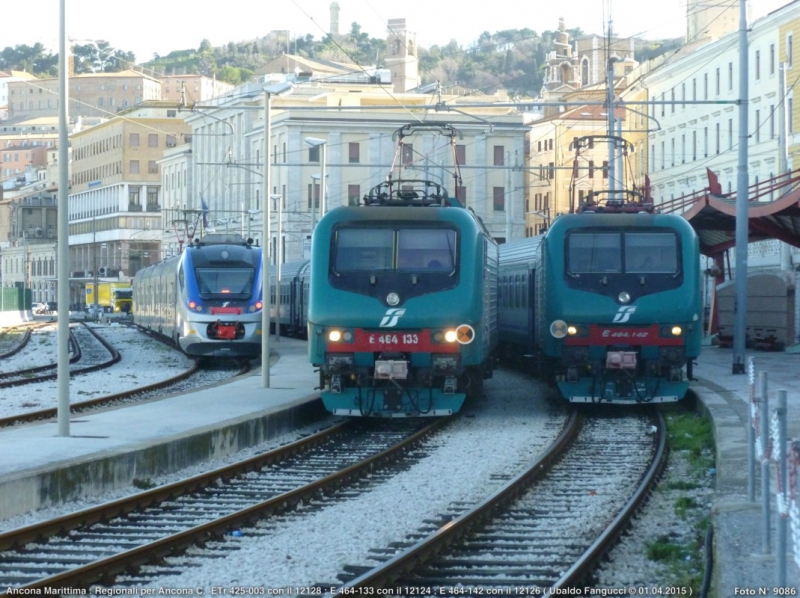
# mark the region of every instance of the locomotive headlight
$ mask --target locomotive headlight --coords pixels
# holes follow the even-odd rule
[[[455,342],[457,338],[457,334],[455,330],[447,330],[445,333],[444,337],[446,341],[450,343]]]
[[[576,326],[572,325],[568,325],[567,328],[567,334],[570,336],[574,336],[578,333],[578,329]]]
[[[342,335],[341,331],[337,330],[331,330],[328,335],[329,340],[332,342],[338,342],[342,339]]]
[[[432,337],[433,342],[438,343],[439,343],[443,342],[444,338],[444,334],[441,330],[437,330],[433,332]]]
[[[681,326],[676,325],[671,328],[671,332],[673,336],[681,336],[683,331]]]
[[[618,298],[619,302],[623,304],[627,304],[631,299],[630,295],[626,292],[622,291],[618,296]]]

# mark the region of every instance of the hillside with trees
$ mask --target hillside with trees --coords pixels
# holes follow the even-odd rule
[[[453,41],[444,46],[418,47],[422,84],[438,81],[444,90],[456,87],[478,93],[492,94],[498,89],[507,89],[512,96],[537,97],[543,81],[543,66],[557,32],[546,30],[541,33],[525,28],[483,34],[466,48]],[[199,73],[237,85],[251,80],[258,68],[286,52],[309,58],[381,67],[384,58],[385,40],[370,37],[358,23],[353,23],[348,34],[317,39],[309,35],[288,40],[285,32],[274,32],[255,40],[229,43],[215,48],[204,38],[196,49],[177,50],[140,64],[146,71],[172,75]],[[95,44],[77,45],[73,48],[75,73],[115,72],[127,69],[136,64],[134,53],[114,49],[107,41]],[[58,55],[46,52],[42,44],[38,42],[31,46],[21,45],[0,50],[0,70],[16,70],[29,72],[39,77],[57,77]],[[638,42],[635,58],[641,62],[678,47],[680,40]],[[569,29],[570,39],[583,37],[581,29]]]

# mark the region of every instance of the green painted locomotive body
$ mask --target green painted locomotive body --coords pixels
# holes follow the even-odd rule
[[[498,341],[496,291],[499,249],[479,219],[468,209],[441,204],[387,203],[379,205],[339,207],[328,212],[319,222],[313,233],[308,311],[308,346],[310,363],[319,368],[323,402],[331,413],[350,416],[396,417],[449,415],[460,410],[467,395],[481,391],[483,377],[492,376],[492,355]]]
[[[690,225],[681,216],[645,212],[633,213],[583,213],[558,216],[546,234],[501,246],[499,283],[500,307],[499,328],[503,350],[519,352],[520,348],[534,359],[536,368],[556,383],[561,395],[570,402],[604,402],[611,403],[668,402],[681,400],[687,391],[694,361],[700,353],[702,333],[701,279],[698,238]]]

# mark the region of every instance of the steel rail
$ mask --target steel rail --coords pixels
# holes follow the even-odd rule
[[[211,539],[223,537],[225,533],[242,525],[250,525],[257,521],[288,510],[308,499],[333,491],[352,480],[356,480],[373,473],[375,469],[399,459],[410,449],[451,420],[442,418],[433,421],[396,444],[356,464],[351,465],[313,482],[212,521],[85,565],[15,588],[14,592],[50,588],[86,588],[95,583],[111,583],[116,575],[181,551],[192,545],[205,543]],[[175,498],[234,478],[277,462],[326,442],[336,434],[341,434],[356,423],[349,421],[334,426],[298,441],[244,461],[181,481],[45,522],[0,534],[0,551],[9,550],[56,535],[60,535],[100,522],[105,522]]]

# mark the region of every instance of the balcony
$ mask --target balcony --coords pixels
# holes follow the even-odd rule
[[[146,207],[146,211],[149,212],[160,212],[161,209],[159,204],[155,203],[148,203]]]
[[[140,204],[129,203],[128,210],[130,212],[142,212],[143,210],[142,205]]]

